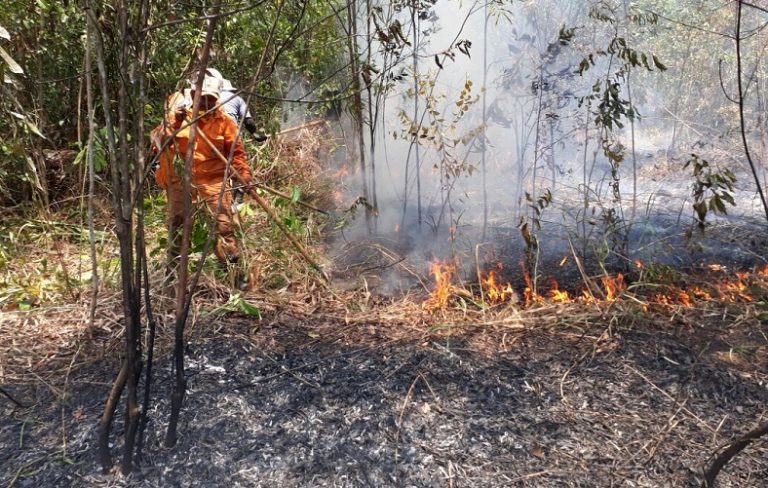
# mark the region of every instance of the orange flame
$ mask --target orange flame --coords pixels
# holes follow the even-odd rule
[[[559,263],[559,267],[563,267],[568,261],[569,260],[569,256],[565,255]]]
[[[624,277],[622,273],[618,273],[615,277],[607,276],[603,276],[601,279],[605,293],[605,297],[607,301],[614,301],[627,287],[624,281]]]
[[[723,301],[742,301],[751,302],[752,298],[748,293],[747,281],[749,277],[749,273],[743,272],[735,272],[736,280],[726,281],[722,281],[715,284],[715,288],[720,295]]]
[[[523,292],[524,300],[526,305],[529,305],[539,299],[538,294],[534,290],[533,282],[525,266],[522,266],[523,270],[523,276],[526,286]]]
[[[653,304],[669,307],[693,307],[698,302],[714,301],[727,302],[751,302],[755,300],[751,294],[751,289],[758,287],[764,290],[768,274],[768,265],[753,268],[752,272],[736,272],[731,274],[725,266],[718,264],[708,264],[700,268],[711,273],[728,273],[730,277],[723,274],[705,284],[697,285],[683,285],[669,284],[661,285],[664,292],[645,295],[647,303],[642,306],[647,310]],[[583,289],[580,295],[571,296],[569,292],[561,289],[555,280],[551,280],[547,291],[540,294],[534,291],[534,283],[525,266],[521,266],[525,287],[522,294],[523,306],[546,302],[555,303],[568,303],[577,301],[583,304],[596,304],[618,300],[628,288],[624,275],[619,273],[614,276],[603,276],[599,278],[600,288],[591,290]],[[445,307],[456,289],[451,283],[457,264],[438,261],[430,265],[430,272],[435,276],[436,288],[424,304],[424,309],[433,310]],[[498,262],[480,282],[486,302],[491,304],[516,301],[519,297],[510,283],[502,284],[497,274],[504,266]],[[640,261],[634,261],[635,268],[644,269],[645,265]],[[592,292],[597,292],[599,296],[595,296]]]
[[[348,175],[349,172],[347,164],[344,164],[337,172],[332,175],[333,178],[342,178]]]
[[[553,302],[557,302],[562,303],[571,301],[571,298],[567,291],[562,290],[557,286],[557,281],[552,280],[552,288],[549,289],[549,297]]]
[[[670,290],[668,294],[657,294],[652,296],[650,300],[659,304],[671,306],[674,305],[680,305],[687,308],[693,307],[693,304],[689,292],[676,286],[669,286]]]
[[[697,286],[695,286],[690,289],[690,293],[692,293],[695,298],[705,300],[712,300],[712,296],[711,293]]]
[[[434,276],[436,285],[435,289],[430,295],[428,299],[422,305],[425,310],[432,311],[444,308],[448,303],[453,288],[451,281],[457,265],[453,262],[445,262],[437,260],[430,263],[429,267],[430,273]]]
[[[507,283],[503,286],[498,283],[495,271],[490,271],[488,275],[485,279],[481,279],[481,285],[489,302],[492,303],[500,303],[512,300],[515,296],[515,292],[511,284]]]

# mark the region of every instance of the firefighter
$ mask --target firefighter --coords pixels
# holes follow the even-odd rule
[[[221,99],[224,111],[238,124],[242,123],[243,127],[253,136],[257,143],[261,143],[266,140],[266,136],[258,131],[257,126],[244,99],[236,93],[236,90],[228,79],[222,79],[222,92]]]
[[[190,90],[188,99],[183,92],[171,95],[166,106],[168,110],[164,121],[151,133],[155,151],[164,148],[159,157],[159,166],[155,176],[158,183],[166,191],[168,198],[169,251],[171,259],[178,255],[179,236],[183,218],[184,195],[180,176],[187,153],[191,127],[190,122],[196,118],[197,131],[206,137],[197,137],[194,146],[191,172],[192,202],[203,204],[215,220],[216,243],[214,251],[222,266],[233,265],[239,261],[240,252],[234,233],[232,202],[232,193],[225,188],[225,162],[215,154],[208,141],[224,156],[232,154],[230,173],[236,172],[241,182],[247,185],[252,181],[252,173],[247,161],[242,143],[237,136],[237,125],[217,104],[220,98],[221,80],[212,76],[206,76],[202,84],[199,114],[192,114],[190,104],[183,100],[193,100],[195,95],[194,88]],[[236,281],[243,282],[242,277],[238,275]]]

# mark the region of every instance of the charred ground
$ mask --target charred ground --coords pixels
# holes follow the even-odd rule
[[[427,317],[416,304],[375,302],[376,312],[352,313],[315,304],[267,314],[259,321],[234,317],[205,321],[188,349],[189,383],[179,446],[170,450],[161,448],[171,384],[168,358],[160,358],[142,470],[129,478],[100,474],[95,454],[96,424],[116,364],[104,358],[74,370],[65,389],[61,383],[21,382],[5,386],[29,408],[18,408],[3,399],[1,466],[3,482],[13,486],[691,486],[697,485],[703,463],[718,446],[752,428],[765,417],[768,398],[768,343],[764,301],[753,303],[707,304],[691,309],[656,307],[644,311],[625,301],[586,310],[574,304],[543,305],[519,312],[488,311],[486,316],[449,312]],[[750,447],[720,474],[720,486],[763,487],[768,479],[768,448],[764,440]],[[104,331],[90,341],[108,346],[114,338]]]

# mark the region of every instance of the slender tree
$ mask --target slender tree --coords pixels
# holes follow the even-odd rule
[[[737,14],[735,39],[737,67],[738,105],[741,137],[746,157],[751,170],[759,197],[763,207],[766,219],[768,222],[768,202],[764,193],[756,165],[751,156],[749,145],[746,137],[745,114],[745,102],[746,92],[743,85],[742,74],[742,54],[741,50],[742,8],[744,4],[743,0],[738,0],[737,5]]]

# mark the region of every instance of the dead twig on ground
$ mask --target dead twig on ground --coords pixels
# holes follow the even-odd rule
[[[7,392],[4,388],[0,387],[0,393],[13,403],[19,407],[22,408],[27,408],[28,406],[23,404],[15,399],[11,394]]]
[[[630,365],[626,365],[627,368],[639,376],[644,380],[654,389],[660,393],[668,399],[676,403],[678,402],[674,397],[659,387],[654,383],[646,376],[642,373]],[[697,421],[700,425],[704,427],[711,432],[715,434],[716,429],[712,427],[706,422],[697,415],[687,408],[683,407],[682,410],[688,415]]]
[[[719,473],[731,459],[758,439],[764,435],[768,434],[768,421],[761,424],[756,428],[728,444],[726,448],[714,459],[710,465],[704,472],[704,480],[702,483],[702,488],[714,488],[716,478]]]

